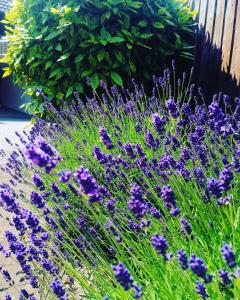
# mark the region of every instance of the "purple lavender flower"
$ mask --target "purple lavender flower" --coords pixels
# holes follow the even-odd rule
[[[95,202],[100,200],[100,196],[99,196],[95,178],[93,178],[89,171],[82,166],[79,167],[81,168],[78,168],[75,174],[75,178],[79,185],[80,189],[83,193],[89,197],[90,197],[89,201],[91,202]]]
[[[38,174],[34,174],[32,178],[33,182],[36,187],[40,188],[40,190],[44,190],[45,188],[45,187],[41,178]]]
[[[99,147],[95,146],[93,149],[93,155],[99,162],[103,164],[107,162],[107,158],[105,154],[103,153]]]
[[[206,291],[206,288],[204,284],[199,281],[196,281],[196,286],[195,286],[197,294],[198,294],[203,297],[201,298],[203,299],[207,299],[209,297]]]
[[[221,191],[219,181],[213,178],[209,178],[207,182],[209,194],[214,197],[217,198],[219,198],[221,195]]]
[[[219,131],[221,130],[221,127],[225,125],[226,119],[226,118],[221,108],[220,107],[218,102],[213,101],[208,107],[209,111],[210,123],[211,128],[216,130]]]
[[[141,157],[145,156],[145,153],[144,153],[142,148],[140,144],[136,144],[135,147],[138,155]]]
[[[216,201],[216,204],[221,206],[224,205],[231,204],[232,202],[232,195],[229,195],[225,197],[222,197]]]
[[[206,179],[203,171],[202,168],[198,167],[193,169],[193,173],[198,185],[201,187],[203,187]]]
[[[112,266],[112,267],[114,274],[115,277],[117,281],[126,291],[132,288],[134,281],[134,280],[130,273],[123,263],[119,262],[116,266]]]
[[[186,237],[190,237],[191,239],[193,238],[192,235],[192,229],[190,225],[187,220],[182,217],[180,220],[181,226],[181,230],[182,234]]]
[[[172,98],[171,97],[168,101],[167,99],[166,106],[173,118],[177,118],[179,115],[178,108],[176,103],[174,99]]]
[[[125,149],[126,154],[130,159],[134,159],[136,156],[134,152],[134,145],[128,142],[122,147]]]
[[[68,182],[72,174],[72,173],[71,171],[67,171],[63,172],[63,170],[59,175],[59,181],[63,183],[64,183]]]
[[[195,254],[192,254],[190,257],[189,262],[189,266],[192,272],[197,275],[197,276],[206,280],[207,276],[207,269],[205,265],[204,264],[203,260],[195,256]]]
[[[231,182],[233,179],[233,174],[229,167],[225,167],[221,172],[219,178],[219,182],[220,188],[222,191],[226,191],[230,189],[231,187]]]
[[[45,204],[42,196],[34,191],[32,191],[30,195],[30,197],[31,203],[41,209],[42,208],[43,208]]]
[[[149,211],[149,213],[157,219],[160,219],[161,218],[161,214],[157,208],[153,207],[151,207]]]
[[[186,252],[185,253],[184,249],[179,249],[177,252],[177,258],[180,264],[182,269],[185,270],[188,268],[188,260]]]
[[[34,145],[30,144],[26,145],[24,152],[25,157],[29,160],[34,164],[40,167],[44,167],[46,172],[46,173],[50,173],[56,166],[58,163],[62,158],[58,155],[57,155],[55,150],[42,139],[36,139],[36,144],[37,142],[38,147]]]
[[[48,156],[45,152],[33,145],[27,145],[24,152],[25,156],[34,164],[40,167],[46,167],[50,160],[49,154]]]
[[[50,287],[54,294],[56,295],[58,299],[63,300],[64,300],[64,296],[66,296],[66,291],[62,284],[59,280],[53,280],[51,283]]]
[[[35,144],[44,152],[48,155],[50,156],[54,156],[56,153],[56,151],[41,137],[37,137],[35,140]]]
[[[175,216],[179,214],[179,210],[176,204],[175,196],[173,191],[172,190],[170,186],[166,185],[167,186],[163,186],[163,188],[161,190],[161,198],[163,199],[165,206],[170,212],[171,215]]]
[[[147,130],[146,134],[145,135],[145,141],[147,146],[155,150],[158,149],[158,148],[160,144],[159,140],[155,138],[154,137],[150,130]]]
[[[151,237],[151,243],[153,247],[158,253],[159,254],[163,256],[164,260],[167,260],[167,255],[166,255],[168,247],[168,245],[166,239],[158,234],[157,234]]]
[[[148,208],[148,206],[145,200],[143,199],[142,192],[141,188],[136,184],[133,184],[131,188],[131,198],[129,202],[128,201],[128,206],[131,212],[138,218],[142,218],[145,214]]]
[[[232,249],[232,247],[224,242],[222,248],[221,247],[221,252],[224,262],[231,268],[235,268],[237,265],[235,258],[235,255]]]
[[[101,126],[99,132],[100,136],[100,140],[104,143],[107,149],[111,149],[115,147],[114,146],[109,135],[107,133],[106,127],[105,129],[103,126]]]
[[[116,208],[115,207],[116,199],[111,199],[107,201],[105,205],[108,211],[110,212],[114,212]]]
[[[229,277],[229,273],[224,269],[220,269],[222,270],[219,270],[219,276],[221,280],[221,283],[226,286],[232,285],[231,281]]]
[[[158,134],[163,134],[165,130],[165,124],[164,119],[160,117],[158,113],[156,113],[152,115],[152,122],[154,127]]]
[[[136,295],[133,297],[136,298],[140,298],[142,294],[142,290],[140,286],[139,286],[135,283],[133,278],[130,273],[126,267],[123,263],[119,262],[116,266],[112,266],[112,269],[114,273],[114,275],[118,283],[123,287],[125,291],[127,291],[132,288],[134,288],[136,291]]]

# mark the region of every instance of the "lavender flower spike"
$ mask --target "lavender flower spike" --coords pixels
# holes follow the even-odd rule
[[[79,167],[81,168],[78,168],[75,174],[75,178],[77,182],[79,185],[81,191],[86,195],[90,197],[89,201],[91,202],[95,202],[100,200],[100,198],[97,187],[95,178],[93,178],[89,171],[82,166]]]

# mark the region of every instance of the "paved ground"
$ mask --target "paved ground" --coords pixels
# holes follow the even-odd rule
[[[6,152],[11,151],[12,148],[10,147],[9,146],[5,140],[6,137],[12,141],[13,143],[18,142],[18,139],[16,135],[15,136],[15,131],[21,132],[22,131],[29,126],[30,118],[29,116],[23,113],[18,112],[6,108],[0,107],[0,149],[4,149]]]
[[[16,130],[20,133],[29,126],[30,122],[30,118],[26,115],[15,111],[0,107],[0,149],[4,149],[5,153],[10,153],[13,149],[5,140],[6,137],[14,143],[18,143],[18,139],[15,133]],[[9,271],[11,275],[15,282],[15,286],[9,288],[2,276],[0,274],[0,300],[4,299],[5,293],[2,289],[7,288],[6,293],[9,293],[13,299],[18,299],[18,290],[25,287],[25,282],[19,282],[20,276],[16,276],[16,273],[20,271],[20,267],[14,258],[5,258],[0,251],[0,266]],[[0,241],[6,248],[7,244],[3,233],[7,230],[13,231],[13,227],[10,226],[6,218],[7,216],[6,212],[0,207]],[[0,170],[0,183],[8,182],[7,174]],[[0,157],[0,166],[5,165],[5,160]]]

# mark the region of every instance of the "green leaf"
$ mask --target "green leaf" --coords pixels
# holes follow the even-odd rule
[[[146,39],[151,37],[154,35],[151,33],[146,33],[144,34],[139,35],[142,36],[140,37]]]
[[[81,83],[77,83],[76,82],[75,87],[77,91],[77,92],[82,93],[83,91],[83,85]]]
[[[117,37],[113,37],[110,39],[111,43],[120,43],[124,41],[124,39],[120,37],[115,36]]]
[[[51,68],[51,66],[53,62],[51,61],[47,61],[46,65],[45,66],[45,70],[47,70],[50,66]]]
[[[118,60],[118,61],[123,62],[123,58],[124,58],[123,54],[119,51],[117,51],[114,53],[116,57]]]
[[[79,63],[80,62],[84,59],[85,55],[81,54],[79,54],[75,59],[75,63]]]
[[[91,69],[90,69],[83,71],[83,72],[81,76],[81,78],[83,78],[88,76],[94,71]]]
[[[70,86],[67,91],[66,95],[66,99],[67,98],[72,95],[73,91],[74,91],[74,87],[72,86]]]
[[[53,70],[50,74],[49,78],[52,78],[62,73],[61,69],[58,68],[58,69]]]
[[[118,73],[112,71],[111,74],[111,78],[114,82],[115,83],[120,86],[124,85],[123,84],[123,81],[121,77]]]
[[[153,25],[154,28],[160,29],[164,29],[165,27],[166,26],[162,23],[158,22],[154,22]]]
[[[55,48],[56,50],[61,52],[62,50],[62,45],[59,43],[58,43]]]
[[[59,92],[56,94],[56,98],[61,100],[62,98],[63,100],[64,94],[60,92]]]
[[[51,33],[44,39],[46,40],[50,40],[54,38],[59,34],[57,33],[59,32],[55,31]]]
[[[98,52],[97,57],[99,62],[101,62],[106,56],[106,51],[102,49]]]
[[[91,77],[91,84],[93,89],[96,90],[99,85],[99,77],[97,73],[94,73]]]
[[[63,54],[57,61],[62,61],[67,59],[71,54],[72,53],[65,53],[67,54]]]
[[[145,20],[140,21],[138,24],[140,27],[146,27],[148,24],[149,23]]]

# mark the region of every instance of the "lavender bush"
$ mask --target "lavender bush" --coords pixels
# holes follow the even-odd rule
[[[239,117],[240,99],[231,107],[227,95],[215,95],[210,105],[206,107],[201,90],[197,91],[184,72],[182,78],[172,84],[171,76],[175,77],[175,64],[172,70],[167,69],[161,78],[153,77],[154,86],[151,97],[147,97],[143,88],[133,81],[134,91],[119,90],[115,87],[109,88],[101,81],[102,95],[95,94],[84,104],[77,94],[69,111],[65,105],[59,112],[45,98],[45,105],[52,117],[51,123],[37,118],[31,131],[18,136],[23,145],[13,152],[3,170],[12,174],[11,183],[3,185],[0,195],[2,205],[12,216],[10,220],[14,230],[5,233],[10,247],[1,251],[7,256],[12,255],[17,259],[27,280],[43,299],[175,299],[239,299],[239,220],[239,176],[240,168]],[[20,299],[37,299],[25,290],[21,290]],[[29,187],[29,191],[17,191],[17,183],[23,183]],[[7,282],[12,281],[5,275]]]

